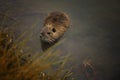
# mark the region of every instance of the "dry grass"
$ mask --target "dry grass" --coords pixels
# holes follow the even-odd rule
[[[65,70],[63,69],[66,62],[68,58],[68,56],[62,57],[61,58],[58,54],[60,53],[57,51],[53,51],[50,49],[43,53],[39,54],[37,54],[33,56],[26,60],[24,64],[22,64],[22,60],[24,52],[21,51],[23,47],[25,50],[24,45],[27,41],[27,39],[25,39],[18,43],[18,41],[13,42],[12,38],[9,34],[8,32],[3,32],[5,31],[0,30],[0,80],[69,80],[71,79],[67,79],[71,76],[71,72],[69,70]],[[51,71],[51,70],[54,65],[58,65],[58,69],[57,70],[52,72],[52,74],[48,74],[47,72]],[[29,52],[25,54],[29,54]]]
[[[14,34],[11,35],[10,31],[5,31],[2,29],[1,28],[4,24],[4,23],[8,23],[6,21],[9,17],[8,13],[6,12],[4,15],[4,19],[2,20],[0,28],[0,80],[72,80],[68,77],[70,77],[72,73],[71,74],[70,70],[65,70],[64,67],[67,61],[69,56],[59,57],[61,56],[57,55],[61,53],[58,51],[53,51],[52,48],[47,50],[46,52],[42,53],[40,53],[36,54],[29,58],[25,57],[30,54],[31,54],[30,48],[28,51],[27,48],[25,45],[29,39],[33,35],[28,33],[34,29],[36,24],[33,24],[29,29],[27,32],[25,32],[19,36],[17,40],[13,41],[12,38]],[[19,20],[15,21],[15,22],[12,26],[18,25]],[[53,70],[54,66],[57,66],[57,69],[55,70]],[[26,33],[28,35],[27,38],[25,37]],[[24,52],[23,49],[27,51],[28,52]],[[59,45],[58,43],[56,46]]]

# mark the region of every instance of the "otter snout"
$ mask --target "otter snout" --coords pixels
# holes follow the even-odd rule
[[[45,31],[43,30],[40,34],[40,39],[45,42],[49,42],[49,43],[54,41],[51,36],[53,34],[49,31]]]
[[[46,35],[50,35],[52,33],[50,32],[41,32],[40,34],[40,38],[41,38]]]
[[[44,37],[44,33],[40,33],[40,39],[41,39],[43,35]]]

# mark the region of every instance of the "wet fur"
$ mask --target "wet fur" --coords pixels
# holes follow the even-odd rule
[[[50,13],[49,13],[47,17],[45,18],[42,30],[41,31],[41,40],[42,40],[49,43],[53,43],[54,42],[63,36],[67,29],[69,28],[70,24],[70,20],[69,16],[65,13],[57,11],[55,11]],[[56,32],[51,31],[53,30],[53,29],[54,28]]]

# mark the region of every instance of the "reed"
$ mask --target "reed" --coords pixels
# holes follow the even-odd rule
[[[55,50],[49,49],[46,51],[45,52],[36,54],[30,57],[29,59],[25,58],[26,55],[24,54],[31,54],[30,51],[28,51],[24,53],[25,52],[21,50],[24,49],[26,49],[24,45],[25,45],[29,38],[24,39],[19,41],[20,40],[13,41],[12,37],[9,32],[1,30],[0,31],[0,80],[72,80],[69,78],[72,74],[70,70],[65,70],[64,67],[69,57],[69,56],[60,57],[58,54],[60,54],[59,51]],[[54,72],[53,70],[52,72],[53,66],[58,66],[58,67]],[[52,71],[51,73],[49,75],[49,71]],[[24,58],[25,60],[25,61],[23,60]],[[25,62],[22,62],[23,61]]]

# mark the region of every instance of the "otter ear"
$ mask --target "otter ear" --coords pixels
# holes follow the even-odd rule
[[[53,22],[57,22],[58,23],[63,24],[67,19],[64,18],[66,17],[60,16],[57,17],[56,15],[52,20]]]
[[[59,22],[62,23],[63,23],[67,20],[65,16],[61,16],[63,17],[60,17]]]

